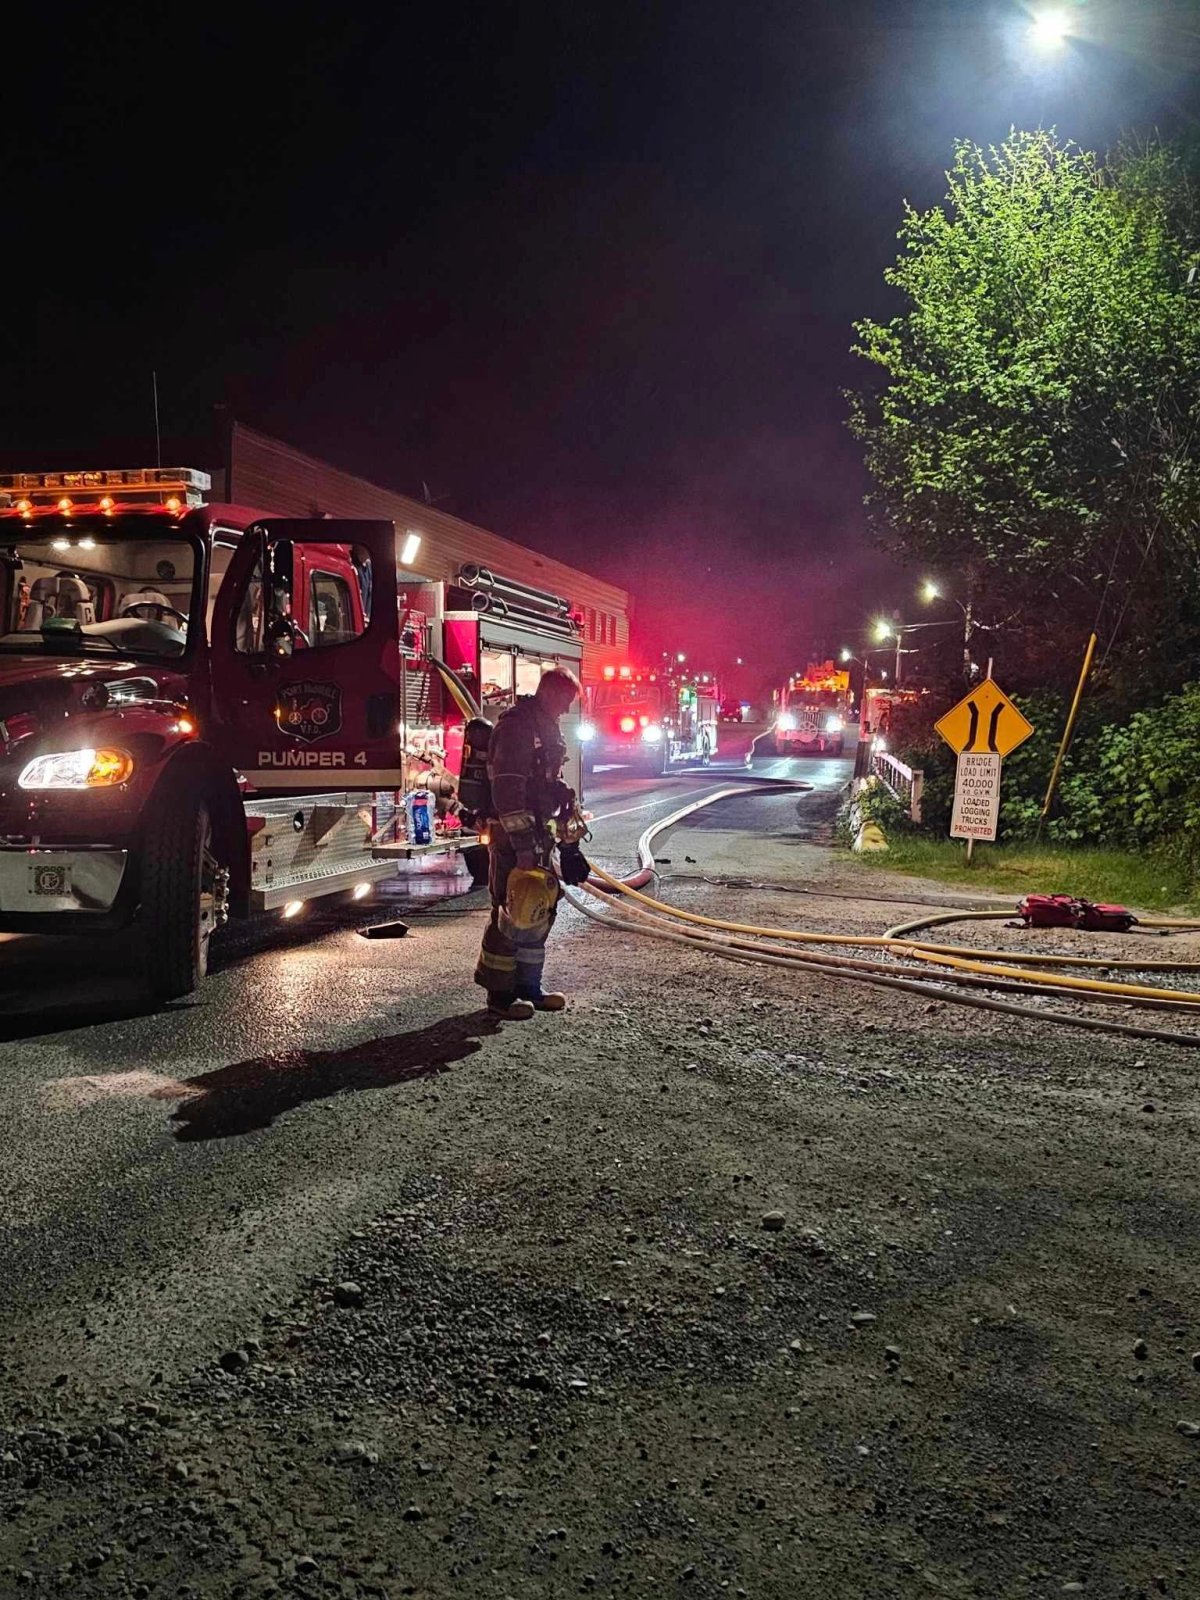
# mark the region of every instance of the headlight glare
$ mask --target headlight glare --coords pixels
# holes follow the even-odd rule
[[[595,725],[589,722],[581,722],[578,726],[577,735],[580,742],[585,743],[592,741],[596,735],[596,730]]]
[[[778,728],[782,731],[786,732],[795,731],[797,724],[796,719],[794,715],[788,712],[783,712],[778,719]]]
[[[661,726],[656,724],[651,724],[642,729],[641,737],[644,742],[651,743],[658,743],[662,741],[663,737],[663,730]]]
[[[824,731],[829,732],[840,732],[843,728],[843,720],[840,716],[835,714],[827,717],[824,724]]]
[[[128,782],[134,771],[134,759],[125,751],[107,746],[99,749],[88,748],[39,756],[28,762],[19,775],[18,786],[27,790],[53,790],[109,787]]]

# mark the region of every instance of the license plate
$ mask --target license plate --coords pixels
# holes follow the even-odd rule
[[[45,897],[67,897],[70,893],[70,865],[66,863],[44,863],[35,861],[30,864],[29,892],[34,896]]]

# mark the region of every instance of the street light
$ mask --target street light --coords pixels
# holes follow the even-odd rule
[[[1049,8],[1036,13],[1030,18],[1029,35],[1032,45],[1041,52],[1049,52],[1061,48],[1071,33],[1071,19],[1066,11],[1058,8]]]
[[[892,622],[885,618],[878,618],[873,626],[873,640],[881,645],[894,637],[895,643],[895,655],[894,682],[899,685],[902,675],[902,655],[909,653],[916,653],[916,647],[908,648],[903,647],[903,639],[908,634],[919,629],[946,625],[938,622],[912,623]]]
[[[965,603],[952,595],[946,595],[934,580],[926,580],[921,589],[921,598],[927,603],[939,600],[947,600],[958,607],[963,616],[963,678],[969,683],[974,676],[971,654],[971,639],[973,631],[979,626],[974,616],[970,585],[968,588],[968,599]]]

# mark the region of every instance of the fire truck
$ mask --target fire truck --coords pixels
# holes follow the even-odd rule
[[[466,723],[476,716],[494,717],[554,664],[581,671],[581,630],[565,598],[467,562],[448,580],[422,575],[421,532],[383,520],[287,517],[212,499],[210,475],[196,469],[148,469],[0,476],[0,577],[0,931],[94,934],[136,924],[148,986],[162,998],[191,993],[205,972],[211,937],[229,917],[267,911],[293,918],[319,896],[366,897],[381,880],[415,870],[428,856],[460,851],[477,877],[487,852],[457,793]],[[567,780],[579,791],[577,718],[562,721],[574,767]]]
[[[861,700],[859,722],[860,741],[875,740],[877,747],[886,747],[886,741],[892,730],[893,714],[897,708],[917,706],[927,697],[928,691],[919,687],[898,687],[887,682],[867,685]]]
[[[777,714],[774,731],[776,751],[782,755],[825,753],[839,755],[843,754],[846,724],[850,720],[852,702],[849,671],[837,669],[833,660],[810,664],[803,675],[792,677],[777,695]]]
[[[586,772],[602,764],[622,764],[655,776],[692,763],[707,766],[717,751],[720,698],[715,677],[710,673],[682,674],[611,665],[604,667],[601,680],[585,685],[586,716],[579,729]]]

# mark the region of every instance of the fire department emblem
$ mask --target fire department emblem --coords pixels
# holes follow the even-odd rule
[[[276,718],[280,731],[305,742],[312,742],[337,733],[342,728],[341,691],[337,684],[326,682],[300,681],[281,686],[276,709]]]

